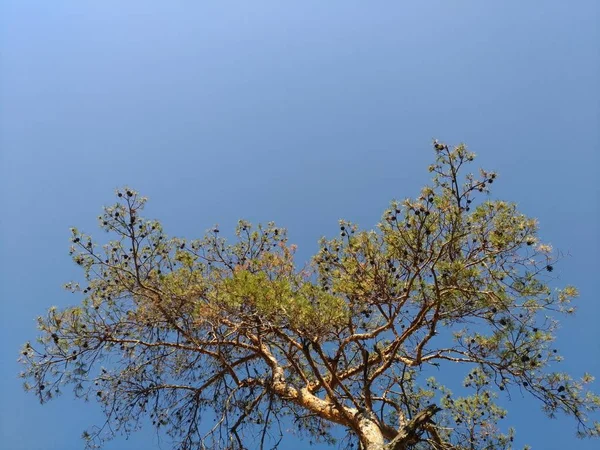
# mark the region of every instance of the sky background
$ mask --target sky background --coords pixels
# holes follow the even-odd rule
[[[491,197],[517,201],[523,213],[539,218],[542,238],[570,256],[557,265],[555,286],[574,284],[581,290],[578,315],[563,321],[557,344],[566,359],[560,368],[580,377],[587,370],[600,376],[599,238],[599,202],[600,44],[598,1],[337,1],[49,1],[5,0],[0,3],[0,299],[2,307],[0,335],[0,448],[10,450],[69,450],[82,448],[81,431],[101,419],[98,404],[80,402],[67,394],[43,407],[21,388],[16,361],[21,344],[36,337],[35,318],[52,305],[64,306],[81,301],[60,287],[81,273],[67,255],[71,225],[100,236],[95,220],[102,206],[114,202],[113,189],[128,183],[150,199],[145,216],[161,219],[170,235],[198,238],[215,223],[230,231],[240,217],[255,222],[275,221],[289,230],[290,242],[299,244],[299,262],[308,261],[322,235],[336,236],[340,217],[373,228],[391,199],[416,195],[429,178],[427,167],[433,160],[431,141],[434,137],[453,145],[464,142],[479,155],[476,164],[500,174]],[[576,440],[571,419],[547,420],[536,403],[514,396],[504,426],[517,426],[516,449],[527,443],[538,449],[596,449],[598,442]],[[149,428],[126,440],[119,438],[104,447],[111,450],[166,448]],[[284,448],[303,448],[308,444],[289,438]]]

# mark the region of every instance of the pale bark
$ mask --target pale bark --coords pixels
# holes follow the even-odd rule
[[[365,419],[358,420],[358,430],[363,450],[383,450],[386,448],[383,435],[378,425],[371,420]]]

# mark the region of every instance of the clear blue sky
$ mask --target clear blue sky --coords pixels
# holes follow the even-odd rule
[[[564,321],[557,344],[566,358],[562,368],[580,376],[585,370],[600,375],[598,162],[600,113],[599,10],[598,1],[314,1],[49,1],[5,0],[0,3],[0,225],[1,375],[0,448],[11,450],[81,449],[80,431],[101,419],[97,405],[75,401],[69,394],[43,407],[21,389],[16,360],[20,344],[36,335],[34,319],[52,305],[64,306],[80,300],[61,289],[62,283],[80,275],[67,253],[70,225],[98,234],[95,219],[103,205],[113,201],[113,189],[128,183],[150,198],[147,215],[163,220],[169,234],[194,238],[216,223],[229,230],[242,217],[255,222],[273,220],[288,228],[304,262],[315,251],[318,237],[337,234],[337,219],[344,218],[372,228],[391,199],[415,195],[429,179],[426,167],[432,160],[431,140],[434,136],[451,144],[464,142],[479,155],[477,163],[500,174],[493,197],[517,201],[522,211],[539,219],[543,238],[570,256],[558,264],[556,286],[572,282],[582,290],[577,317]],[[537,449],[597,449],[598,442],[576,440],[572,420],[547,420],[536,405],[514,397],[506,424],[517,426],[517,448],[528,442]],[[159,449],[155,434],[148,428],[127,441],[118,439],[105,447],[114,450]],[[288,440],[286,448],[302,448],[305,444]]]

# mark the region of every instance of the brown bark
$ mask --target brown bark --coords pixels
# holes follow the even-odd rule
[[[409,422],[405,425],[397,435],[389,442],[385,448],[387,450],[404,450],[409,445],[414,444],[419,441],[419,436],[421,433],[431,421],[434,415],[442,409],[437,406],[438,405],[432,404],[420,412]]]

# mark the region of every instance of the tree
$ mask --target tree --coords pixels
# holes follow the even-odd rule
[[[375,231],[360,231],[355,224],[340,220],[340,237],[320,242],[320,249],[310,265],[297,269],[285,230],[272,223],[254,228],[244,220],[237,223],[235,243],[227,244],[216,227],[197,241],[166,237],[159,222],[141,217],[146,199],[130,188],[117,191],[118,202],[99,217],[100,227],[115,238],[103,246],[73,228],[71,254],[85,274],[85,284],[69,283],[66,288],[85,295],[81,305],[60,310],[53,308],[38,322],[42,336],[22,348],[25,388],[37,394],[42,404],[57,395],[63,385],[72,385],[76,396],[101,403],[107,423],[83,434],[90,448],[117,434],[137,430],[145,417],[172,437],[174,449],[277,447],[287,426],[312,440],[369,450],[437,449],[510,449],[514,431],[501,432],[497,424],[507,413],[497,402],[515,390],[529,393],[551,418],[559,411],[575,418],[578,436],[598,437],[600,425],[589,421],[588,414],[600,408],[600,398],[586,389],[590,374],[578,380],[549,368],[561,359],[553,347],[558,314],[572,314],[571,300],[578,294],[574,286],[552,291],[549,285],[558,255],[538,240],[536,221],[518,212],[515,204],[481,198],[496,180],[495,172],[464,173],[475,156],[462,145],[452,149],[436,141],[432,184],[424,188],[418,198],[392,202]],[[460,373],[465,377],[456,394],[430,374],[445,374],[450,382]],[[208,426],[200,421],[215,418]]]

